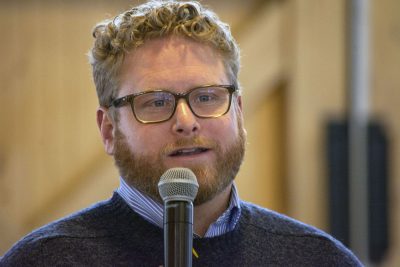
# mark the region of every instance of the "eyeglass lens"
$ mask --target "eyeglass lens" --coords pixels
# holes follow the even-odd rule
[[[135,97],[133,105],[134,111],[137,118],[142,121],[149,122],[154,122],[166,120],[171,117],[175,109],[176,99],[172,93],[164,91],[158,92],[149,92]],[[228,89],[223,87],[206,87],[204,88],[198,88],[190,92],[187,98],[189,103],[188,103],[193,113],[198,116],[203,117],[216,117],[225,113],[229,106],[230,95]]]

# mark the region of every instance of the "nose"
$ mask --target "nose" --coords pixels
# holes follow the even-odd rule
[[[198,119],[193,113],[188,105],[184,99],[180,99],[177,104],[176,110],[173,118],[174,120],[173,128],[173,132],[179,135],[188,136],[195,134],[200,130],[200,125],[198,121]]]

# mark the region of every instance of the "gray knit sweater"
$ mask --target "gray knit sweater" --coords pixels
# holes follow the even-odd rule
[[[1,261],[0,266],[159,266],[163,264],[163,231],[145,220],[131,209],[116,192],[111,199],[97,204],[80,212],[45,226],[33,232],[20,241],[6,253]],[[281,215],[245,202],[241,202],[242,214],[238,224],[233,231],[218,237],[194,239],[193,245],[198,254],[199,258],[193,257],[193,266],[350,266],[362,266],[353,254],[340,243],[321,231]]]

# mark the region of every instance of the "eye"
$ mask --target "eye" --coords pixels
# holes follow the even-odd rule
[[[213,104],[219,101],[220,96],[213,90],[210,89],[206,90],[202,89],[197,91],[192,92],[191,97],[190,95],[191,101],[194,104],[196,104],[200,105],[204,104],[208,105]]]
[[[164,92],[150,92],[152,93],[147,93],[139,96],[135,98],[135,100],[134,104],[137,109],[145,109],[151,111],[159,110],[167,108],[169,108],[174,105],[174,99],[172,95],[168,93]]]
[[[212,96],[208,94],[209,95],[202,94],[204,95],[199,95],[197,98],[199,103],[200,102],[206,102],[211,101],[213,97]]]
[[[141,104],[142,108],[151,109],[169,108],[169,107],[173,106],[173,100],[172,100],[168,98],[164,98],[160,99],[161,98],[157,98],[155,99],[151,99]]]
[[[164,99],[161,99],[153,101],[153,103],[150,103],[150,106],[158,107],[162,107],[166,105],[165,101]]]

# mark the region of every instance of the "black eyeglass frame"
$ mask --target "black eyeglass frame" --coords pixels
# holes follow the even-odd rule
[[[137,121],[144,124],[157,123],[165,122],[172,118],[176,111],[177,104],[180,99],[185,99],[187,104],[192,112],[196,117],[203,118],[216,118],[225,115],[229,111],[231,106],[232,98],[233,93],[237,92],[237,88],[233,85],[218,85],[213,84],[209,85],[205,85],[196,87],[191,89],[184,93],[176,93],[166,90],[160,89],[147,91],[143,91],[138,93],[127,95],[123,97],[112,100],[108,108],[113,107],[118,108],[130,104],[132,112]],[[144,121],[139,119],[136,115],[134,108],[134,99],[135,97],[150,93],[154,93],[155,92],[165,92],[173,95],[175,99],[174,108],[170,116],[164,120],[156,121]],[[227,109],[224,113],[216,116],[201,116],[196,114],[193,110],[189,101],[189,97],[190,93],[197,89],[202,88],[209,88],[212,87],[219,87],[228,89],[229,95],[229,101]]]

